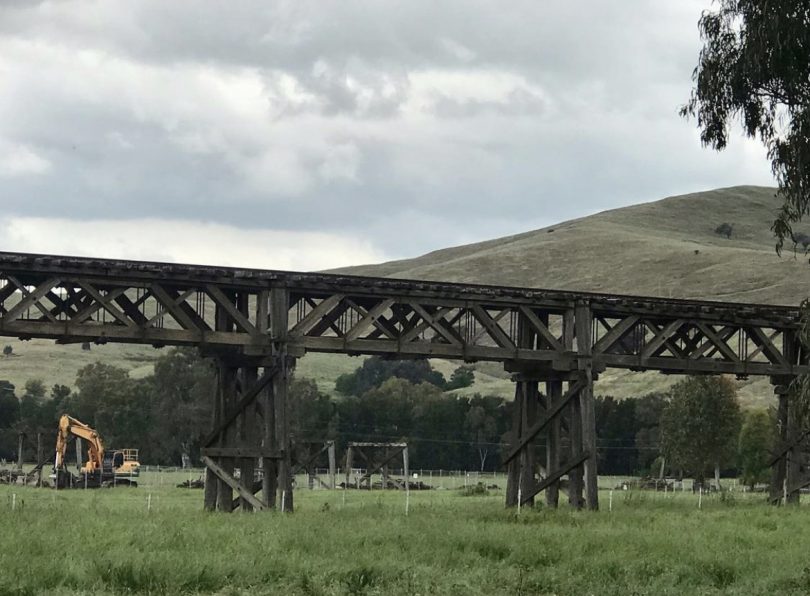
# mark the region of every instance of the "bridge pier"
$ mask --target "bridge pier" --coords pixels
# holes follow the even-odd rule
[[[595,410],[593,384],[596,376],[592,368],[591,348],[592,340],[591,315],[587,305],[579,305],[564,316],[562,339],[564,350],[572,357],[561,364],[568,366],[525,367],[519,363],[507,363],[507,369],[517,373],[512,376],[516,386],[513,406],[511,447],[505,458],[507,469],[506,507],[533,506],[537,494],[545,490],[546,506],[558,507],[560,489],[567,491],[570,505],[578,509],[584,506],[592,510],[598,509]],[[538,338],[527,321],[518,321],[520,347],[534,348]],[[545,460],[543,466],[536,461],[536,438],[543,435],[545,444]],[[538,391],[540,382],[545,382],[545,396]],[[563,487],[562,478],[567,475],[567,485]],[[541,477],[537,481],[534,476],[539,470]]]
[[[773,504],[798,504],[800,497],[800,489],[809,482],[802,481],[801,466],[801,447],[805,437],[798,434],[797,415],[797,408],[790,400],[790,386],[794,377],[771,377],[771,382],[778,400],[777,419],[777,449],[771,464],[772,471],[769,495],[769,501]]]
[[[206,469],[204,510],[229,512],[239,507],[244,511],[265,510],[277,508],[292,512],[294,503],[292,485],[291,444],[287,413],[287,396],[290,377],[296,360],[287,354],[286,345],[287,319],[289,295],[285,289],[262,293],[256,301],[256,321],[265,333],[272,332],[273,344],[255,350],[259,355],[245,354],[246,350],[222,350],[208,354],[215,360],[217,368],[217,384],[213,407],[213,431],[205,440],[201,453]],[[216,331],[229,332],[240,321],[247,319],[249,302],[246,295],[236,292],[224,293],[216,307]],[[260,461],[262,479],[256,480],[256,465]]]

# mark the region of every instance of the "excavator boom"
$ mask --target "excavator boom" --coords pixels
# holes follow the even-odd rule
[[[99,486],[107,482],[136,485],[131,479],[139,475],[138,449],[131,449],[106,451],[102,440],[98,432],[86,424],[64,413],[59,420],[56,444],[54,471],[58,486],[63,486],[69,483],[63,479],[68,479],[72,485],[72,475],[66,470],[65,457],[69,442],[72,437],[83,439],[88,445],[87,460],[81,471],[85,485]]]

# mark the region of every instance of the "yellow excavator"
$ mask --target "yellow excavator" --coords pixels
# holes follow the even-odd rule
[[[54,477],[57,488],[77,487],[95,488],[103,486],[137,486],[136,480],[139,475],[138,449],[106,450],[97,431],[65,413],[59,420],[54,463]],[[66,469],[65,456],[71,437],[82,439],[88,446],[86,463],[81,467],[79,476],[74,475]]]

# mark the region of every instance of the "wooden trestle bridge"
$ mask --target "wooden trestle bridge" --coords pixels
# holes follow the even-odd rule
[[[286,415],[287,383],[296,359],[308,352],[381,355],[398,358],[422,357],[503,362],[516,383],[512,444],[505,458],[508,469],[507,505],[530,504],[542,490],[549,505],[558,505],[561,478],[567,475],[568,502],[577,507],[598,508],[596,435],[593,382],[608,367],[678,374],[768,375],[778,397],[782,450],[773,468],[773,495],[787,493],[797,500],[800,470],[791,452],[800,440],[789,415],[787,388],[794,377],[810,370],[797,338],[799,315],[798,308],[350,276],[8,253],[0,253],[0,335],[22,338],[50,338],[58,343],[107,342],[197,346],[218,364],[218,388],[213,409],[213,428],[202,451],[207,473],[204,508],[230,511],[236,503],[245,509],[292,508],[291,446]],[[534,443],[545,440],[546,462],[534,462]],[[253,483],[256,462],[263,466],[262,484]]]

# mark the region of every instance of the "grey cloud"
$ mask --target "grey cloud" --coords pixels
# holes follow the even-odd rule
[[[677,118],[676,107],[686,99],[698,47],[696,22],[707,2],[540,3],[454,2],[310,2],[180,3],[151,0],[127,4],[64,2],[3,4],[0,13],[0,142],[26,148],[50,164],[48,171],[0,179],[0,199],[7,214],[87,220],[150,217],[221,222],[242,227],[335,232],[367,238],[391,256],[405,256],[448,245],[517,232],[600,209],[700,188],[771,180],[765,162],[740,144],[721,156],[702,150],[690,124]]]

